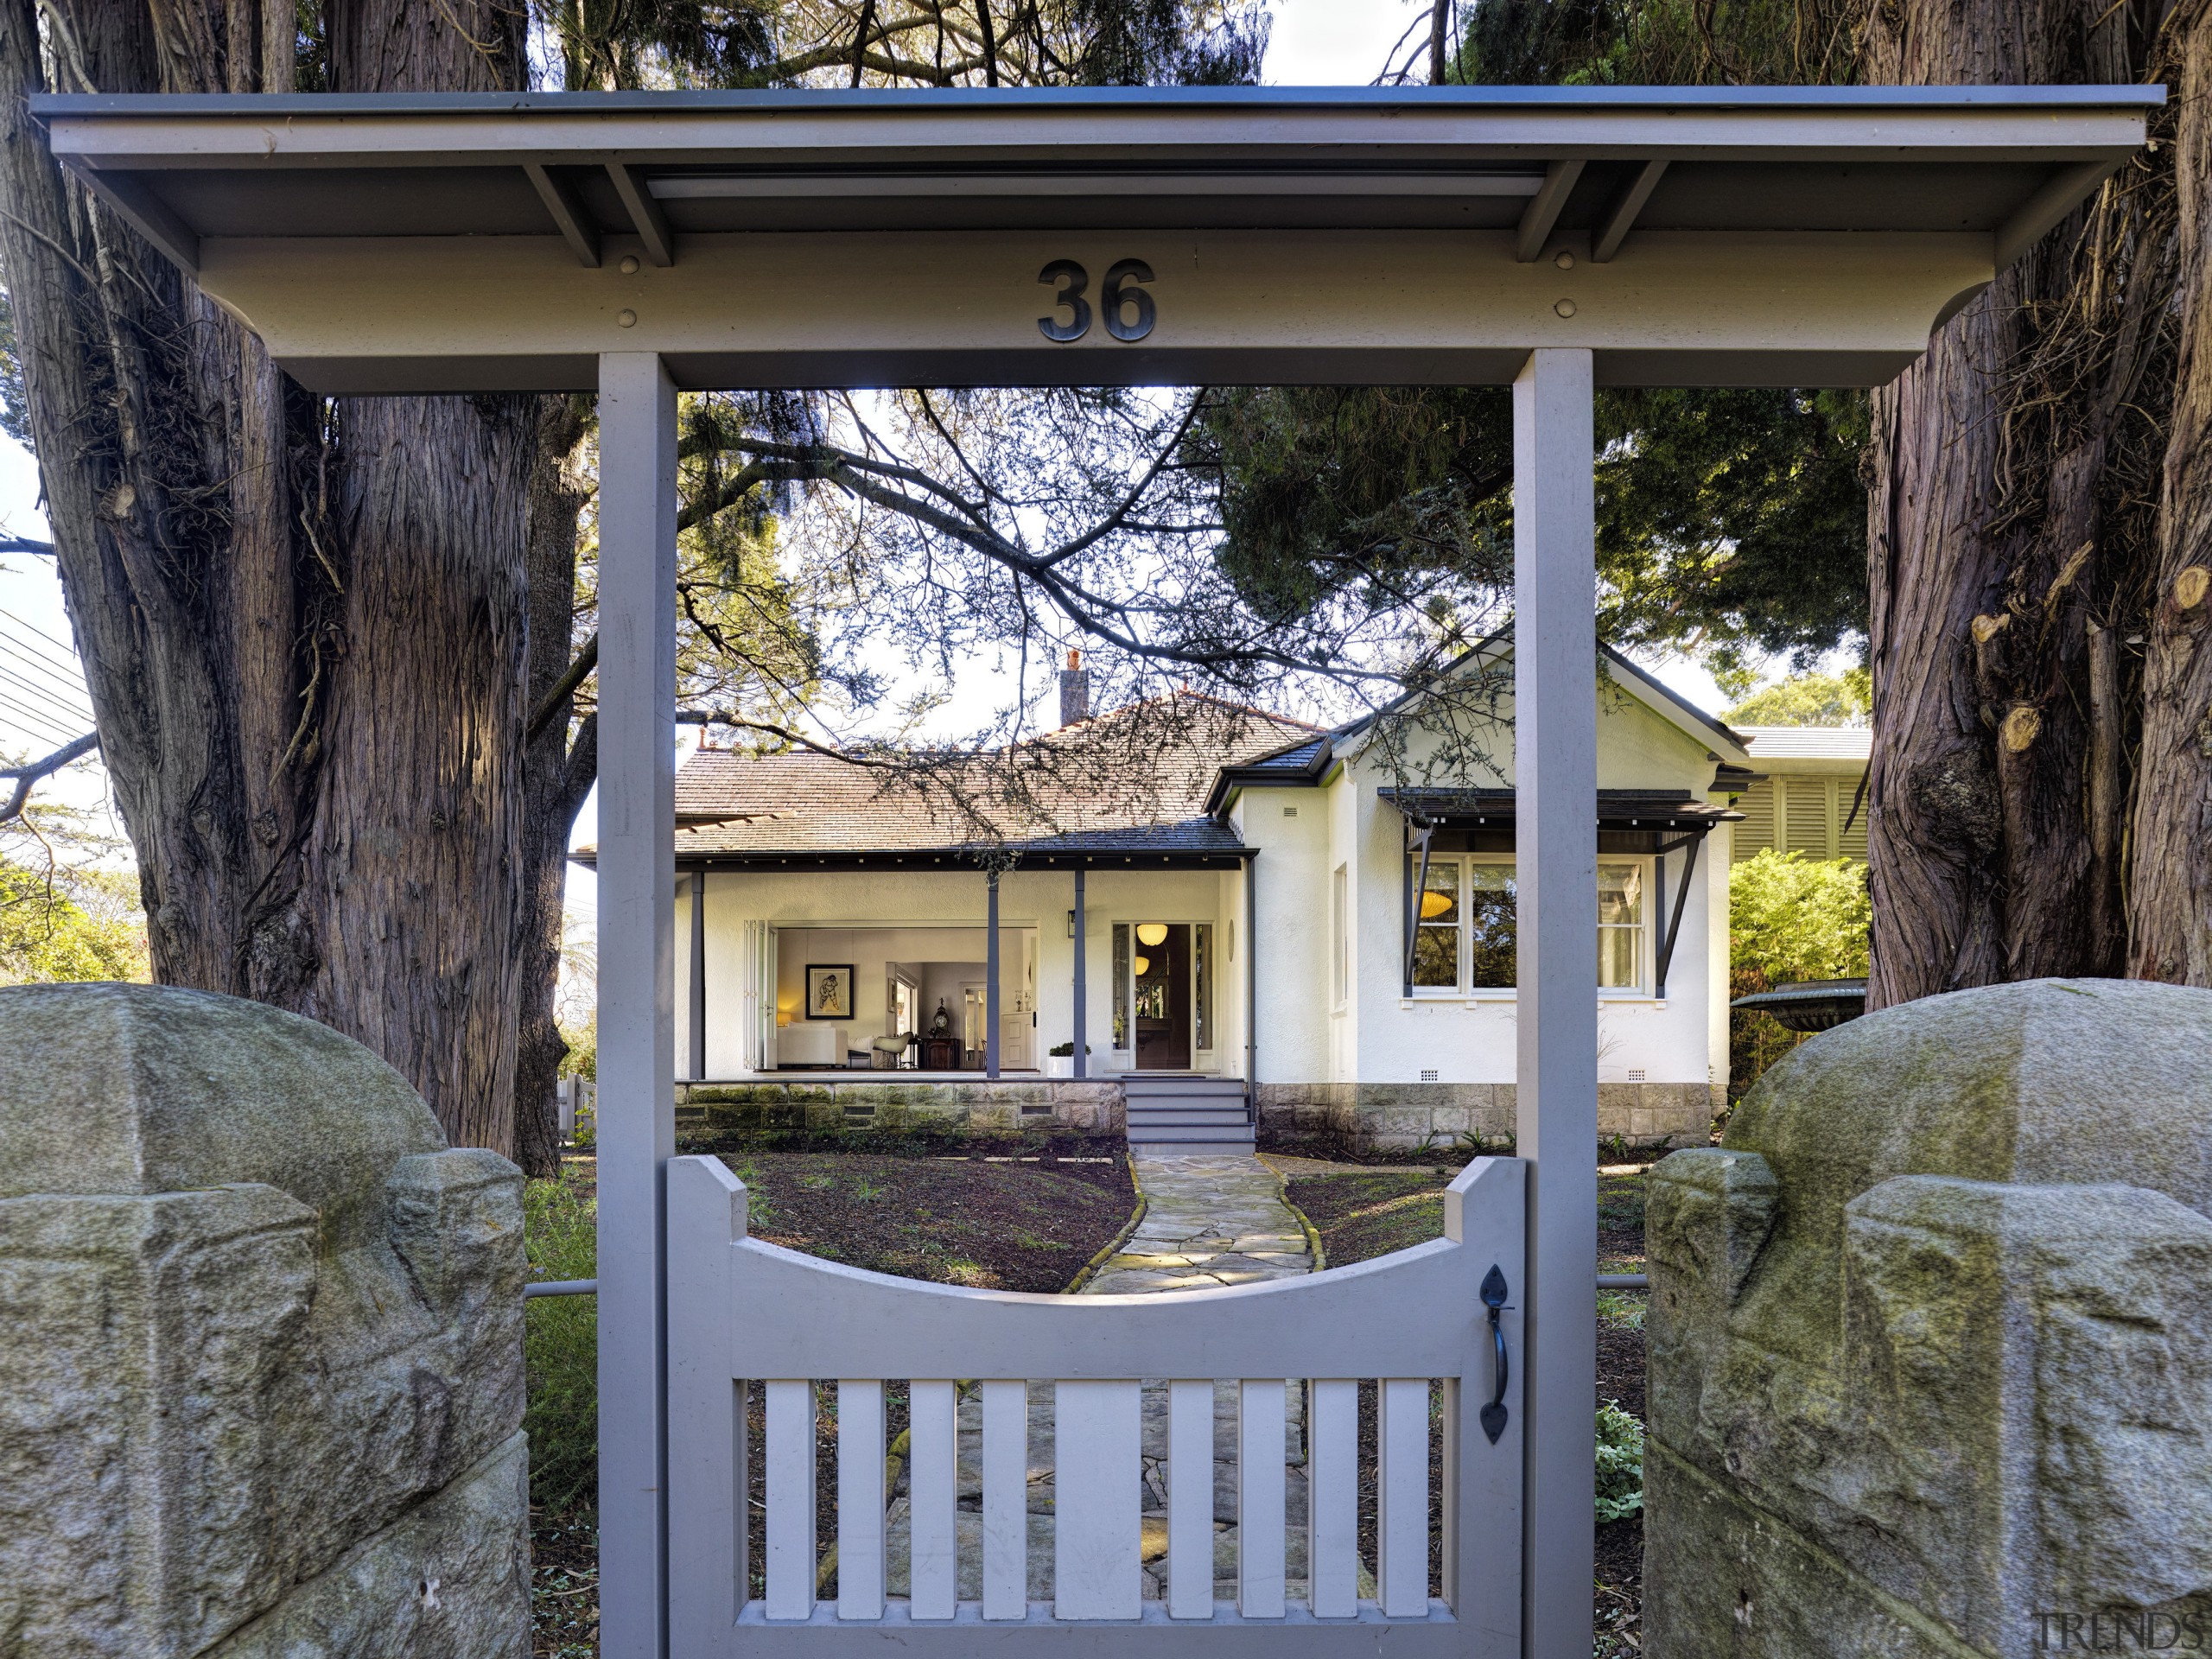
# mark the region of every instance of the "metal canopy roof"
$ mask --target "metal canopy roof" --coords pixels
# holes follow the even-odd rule
[[[332,391],[588,385],[598,352],[660,350],[683,385],[1507,379],[1531,344],[1589,344],[1612,382],[1873,382],[1897,372],[1924,343],[1929,327],[2051,225],[2139,146],[2160,89],[2135,87],[1217,89],[380,96],[43,96],[32,101],[60,158],[264,337],[289,369]],[[1058,257],[1084,265],[1094,305],[1117,261],[1143,264],[1159,322],[1141,336],[1039,337],[1040,268]]]

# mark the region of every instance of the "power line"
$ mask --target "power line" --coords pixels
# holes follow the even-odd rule
[[[20,709],[3,696],[0,696],[0,709],[14,715],[13,724],[19,728],[24,734],[48,750],[59,747],[73,740],[73,736],[54,736],[46,729],[47,719],[33,711]]]
[[[0,630],[0,651],[5,652],[73,690],[82,690],[85,683],[83,676],[72,666],[57,663]]]
[[[80,728],[93,723],[91,714],[65,703],[41,688],[27,683],[0,664],[0,686],[14,691],[24,703],[59,723],[74,724]]]
[[[48,701],[61,704],[75,713],[80,705],[89,710],[88,690],[81,681],[71,682],[52,675],[41,679],[26,678],[14,661],[0,660],[0,677],[19,682],[26,690],[35,690]],[[0,636],[0,647],[4,647],[4,636]]]
[[[58,639],[27,620],[0,607],[0,616],[16,622],[34,634],[51,644],[67,654],[68,659],[74,660],[78,656],[73,643]]]

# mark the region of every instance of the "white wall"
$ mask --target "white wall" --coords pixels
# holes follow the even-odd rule
[[[1325,788],[1246,788],[1231,810],[1248,844],[1260,846],[1259,1078],[1265,1082],[1419,1083],[1429,1069],[1445,1084],[1514,1082],[1516,1002],[1510,992],[1460,998],[1406,998],[1403,985],[1403,819],[1377,793],[1393,779],[1375,762],[1355,753]],[[1699,1084],[1726,1078],[1726,843],[1725,827],[1700,849],[1677,937],[1664,1003],[1648,994],[1605,996],[1600,1010],[1600,1080]],[[1601,688],[1598,753],[1601,788],[1688,790],[1701,801],[1715,772],[1707,747],[1618,688]],[[1352,880],[1351,1000],[1343,1009],[1332,1008],[1331,883],[1340,862]],[[1468,779],[1471,786],[1510,786],[1514,778],[1509,729],[1499,733],[1499,776]],[[1681,890],[1683,852],[1667,855],[1666,903],[1670,912]],[[1662,939],[1656,902],[1648,908],[1648,963],[1655,963]]]

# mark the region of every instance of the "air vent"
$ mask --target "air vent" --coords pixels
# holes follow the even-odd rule
[[[1643,1069],[1630,1069],[1628,1073],[1628,1080],[1631,1083],[1644,1083],[1647,1079],[1647,1071]]]
[[[1427,1068],[1421,1071],[1421,1081],[1427,1083],[1438,1082],[1440,1074],[1438,1069]]]
[[[1293,818],[1299,817],[1299,808],[1295,806],[1287,806],[1282,809],[1282,816],[1287,818]]]

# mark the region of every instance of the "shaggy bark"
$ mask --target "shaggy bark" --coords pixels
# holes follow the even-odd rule
[[[2159,549],[2144,675],[2145,705],[2137,795],[2130,972],[2139,976],[2212,986],[2212,3],[2196,0],[2179,10],[2168,24],[2167,79],[2178,108],[2175,143],[2181,279],[2177,304],[2181,343],[2160,501]]]
[[[421,1090],[455,1142],[516,1150],[517,1010],[525,976],[520,939],[537,923],[523,772],[531,570],[524,557],[527,487],[537,454],[538,401],[518,398],[317,401],[281,376],[255,340],[60,174],[29,120],[23,99],[46,83],[33,0],[0,0],[0,234],[58,560],[115,791],[138,860],[156,978],[256,997],[315,1016],[370,1045]],[[270,3],[139,8],[86,0],[48,10],[56,77],[70,91],[251,91],[291,85],[295,15]],[[498,90],[524,84],[520,12],[490,0],[346,0],[328,10],[329,79],[336,90]]]
[[[596,772],[595,715],[586,716],[572,747],[569,739],[574,690],[548,702],[570,666],[578,521],[593,485],[580,460],[591,410],[586,398],[545,398],[529,495],[530,690],[532,730],[524,735],[524,883],[518,925],[519,987],[517,1072],[517,1160],[533,1176],[553,1176],[558,1170],[557,1076],[568,1046],[555,1020],[555,1004],[563,933],[565,865],[569,834]]]
[[[2119,974],[2127,960],[2121,884],[2129,709],[2139,706],[2140,658],[2114,641],[2139,639],[2155,548],[2156,477],[2142,462],[2159,448],[2172,371],[2171,161],[2154,156],[2126,169],[1947,324],[1921,362],[1876,397],[1870,464],[1869,572],[1876,722],[1869,797],[1870,860],[1876,907],[1870,1007],[1978,984],[2052,974]],[[2143,79],[2158,48],[2157,11],[2082,0],[1906,0],[1875,10],[1866,43],[1865,79],[1876,83],[2125,82]]]

